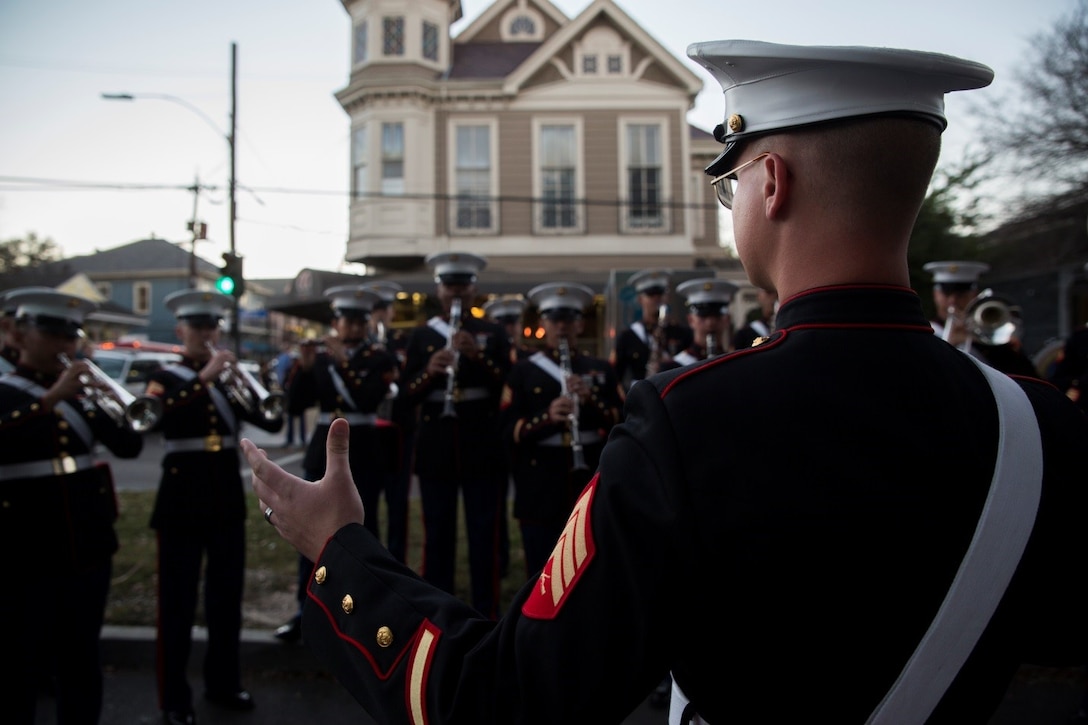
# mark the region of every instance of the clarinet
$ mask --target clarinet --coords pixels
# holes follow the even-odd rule
[[[569,392],[566,381],[573,373],[570,347],[567,339],[564,335],[559,340],[558,346],[560,358],[560,366],[563,378],[561,382],[561,394],[569,396],[573,404],[572,412],[568,416],[568,423],[570,430],[573,462],[572,471],[578,471],[589,470],[584,458],[583,447],[580,440],[579,399],[577,395]]]
[[[705,338],[706,358],[709,359],[717,356],[716,343],[715,337],[713,333],[707,333]]]
[[[653,331],[648,340],[650,351],[646,367],[646,378],[659,372],[665,347],[667,343],[665,327],[668,313],[668,304],[662,304],[659,308],[658,319]]]
[[[456,353],[454,361],[446,370],[447,377],[442,417],[456,417],[456,412],[454,406],[454,394],[456,382],[457,364]],[[451,301],[449,331],[446,349],[452,349],[454,338],[461,328],[461,300],[458,296]]]

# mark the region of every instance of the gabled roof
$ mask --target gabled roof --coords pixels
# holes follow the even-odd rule
[[[519,2],[516,0],[498,0],[486,8],[483,12],[474,19],[471,24],[460,32],[454,40],[455,44],[470,44],[477,35],[497,18]],[[569,18],[558,8],[547,0],[529,0],[529,4],[552,19],[557,25],[564,25],[569,22]]]
[[[188,270],[190,262],[190,251],[177,244],[164,239],[152,238],[134,242],[91,254],[69,258],[63,261],[75,269],[86,273],[109,272],[123,272],[127,270],[166,270],[179,269]],[[215,272],[219,267],[198,256],[197,261],[198,271]]]
[[[519,68],[506,79],[504,90],[511,95],[516,95],[524,84],[586,30],[591,25],[603,17],[610,20],[659,63],[662,68],[676,78],[678,84],[684,86],[692,100],[703,89],[704,81],[679,60],[611,0],[595,0],[573,20],[562,27],[542,44]]]

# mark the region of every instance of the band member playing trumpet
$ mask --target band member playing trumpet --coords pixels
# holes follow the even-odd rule
[[[1021,351],[1019,337],[997,329],[997,325],[989,324],[973,314],[984,301],[981,297],[989,297],[993,294],[989,290],[979,293],[978,284],[980,276],[991,269],[987,263],[968,261],[938,261],[925,264],[924,269],[933,275],[933,295],[936,317],[931,323],[935,333],[951,344],[973,355],[1006,374],[1038,377],[1039,373],[1029,357]],[[1018,325],[1011,318],[1020,313],[1003,302],[996,302],[1005,309],[1009,320],[1003,323],[1014,331]]]
[[[8,553],[23,550],[33,541],[35,564],[9,555],[3,574],[4,597],[0,597],[0,622],[6,623],[0,635],[0,649],[12,666],[0,681],[0,697],[9,722],[34,723],[39,669],[32,663],[47,662],[56,688],[57,722],[66,722],[65,713],[78,714],[81,722],[98,722],[102,704],[102,675],[98,644],[111,576],[112,556],[119,546],[114,528],[117,512],[109,466],[95,461],[94,448],[99,441],[120,458],[135,458],[142,449],[142,437],[129,426],[117,424],[85,395],[87,364],[76,357],[83,320],[97,305],[88,300],[54,290],[12,290],[5,298],[14,308],[11,342],[19,352],[16,370],[0,377],[0,543]],[[66,368],[60,356],[73,360]]]
[[[333,287],[324,292],[333,313],[333,334],[326,338],[322,347],[304,345],[289,377],[290,409],[304,409],[317,404],[319,412],[303,463],[304,474],[311,480],[319,479],[326,467],[326,441],[330,424],[335,418],[345,418],[351,427],[353,441],[349,454],[352,473],[362,499],[367,502],[373,515],[368,517],[367,528],[379,537],[378,499],[383,490],[389,491],[399,462],[400,431],[387,419],[379,417],[378,412],[400,374],[397,358],[369,334],[369,324],[373,306],[382,300],[377,292],[358,284]],[[297,588],[298,609],[293,617],[276,631],[276,637],[285,641],[297,641],[301,636],[301,613],[314,563],[300,555]]]
[[[731,338],[732,325],[729,306],[738,286],[726,280],[713,278],[700,278],[687,281],[678,286],[677,293],[684,296],[687,309],[687,320],[693,334],[693,343],[673,357],[674,367],[678,367],[718,356],[733,349]]]
[[[578,336],[583,330],[583,310],[593,302],[593,290],[577,283],[561,282],[541,284],[528,292],[528,299],[538,308],[546,346],[513,366],[503,393],[504,436],[511,452],[514,487],[514,517],[519,521],[528,578],[535,577],[554,548],[575,503],[596,468],[609,430],[619,421],[622,404],[621,390],[612,367],[606,360],[579,353],[576,349]]]
[[[163,303],[177,317],[176,334],[183,347],[183,359],[152,374],[145,393],[162,401],[163,411],[159,427],[165,440],[162,473],[150,524],[158,533],[158,669],[159,703],[167,723],[192,723],[195,718],[187,672],[198,597],[202,589],[209,638],[203,666],[205,700],[230,710],[251,710],[255,702],[242,685],[239,651],[245,558],[245,500],[236,441],[243,420],[272,433],[283,427],[282,415],[271,417],[255,405],[246,407],[241,400],[259,397],[256,391],[231,390],[231,385],[243,385],[244,377],[228,373],[237,362],[234,352],[217,348],[222,318],[233,302],[229,296],[210,291],[184,290],[167,295]],[[203,588],[199,579],[203,560],[205,573]]]
[[[459,493],[463,495],[469,554],[471,603],[483,616],[494,617],[498,615],[499,589],[498,541],[503,487],[508,485],[506,455],[502,445],[499,406],[502,388],[510,366],[510,348],[503,326],[475,317],[471,311],[475,300],[477,275],[487,264],[483,257],[465,252],[432,253],[426,260],[434,273],[440,312],[411,332],[400,393],[410,405],[420,406],[414,470],[419,480],[425,537],[422,575],[427,581],[453,594]],[[454,307],[461,307],[460,315],[450,315]]]

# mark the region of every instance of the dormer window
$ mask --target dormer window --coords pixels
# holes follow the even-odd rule
[[[582,76],[599,76],[606,71],[609,76],[623,76],[630,73],[630,46],[613,28],[601,26],[590,29],[575,45],[575,52],[578,64],[578,74]]]
[[[544,40],[545,21],[543,15],[535,8],[529,5],[528,0],[518,0],[514,7],[509,8],[502,16],[499,27],[501,40],[505,42],[540,42]]]
[[[513,37],[526,36],[533,37],[536,33],[534,20],[526,15],[519,15],[514,18],[509,27],[509,34]]]

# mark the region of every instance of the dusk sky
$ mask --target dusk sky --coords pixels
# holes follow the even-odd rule
[[[184,187],[199,183],[218,187],[199,196],[196,215],[208,223],[210,240],[197,246],[199,255],[218,264],[229,246],[227,197],[231,43],[237,42],[237,250],[246,257],[247,277],[293,277],[302,267],[363,272],[359,265],[342,266],[348,224],[349,118],[332,95],[348,83],[351,21],[340,0],[194,0],[185,4],[155,0],[3,0],[0,9],[0,241],[30,234],[52,238],[69,257],[156,236],[180,243],[191,238],[185,226],[193,214],[194,195]],[[1025,59],[1030,39],[1073,10],[1074,0],[915,0],[906,3],[877,0],[776,0],[767,4],[701,0],[618,0],[617,5],[707,82],[688,121],[708,131],[722,119],[721,87],[685,56],[689,43],[727,38],[816,45],[876,45],[943,52],[987,63],[997,72],[994,84],[986,90],[950,95],[943,162],[957,160],[971,141],[970,101],[1010,97],[1015,90],[1014,70]],[[455,26],[454,34],[491,4],[484,0],[463,0],[465,19]],[[571,18],[589,6],[589,0],[557,0],[553,3]],[[135,102],[102,101],[103,91],[146,95]]]

